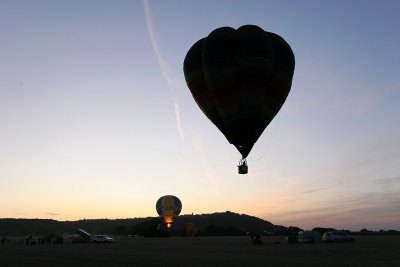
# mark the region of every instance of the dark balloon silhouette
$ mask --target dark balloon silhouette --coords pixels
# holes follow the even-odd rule
[[[184,62],[184,73],[187,84],[196,102],[202,111],[225,136],[229,142],[235,146],[242,155],[241,165],[239,167],[239,173],[247,173],[246,158],[259,137],[281,108],[287,97],[291,87],[295,64],[294,54],[285,40],[276,34],[265,31],[256,25],[244,25],[236,30],[229,27],[223,27],[214,30],[206,37],[196,42],[187,53]]]

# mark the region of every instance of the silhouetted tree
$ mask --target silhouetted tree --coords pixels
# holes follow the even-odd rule
[[[316,227],[312,229],[312,231],[316,231],[318,232],[322,235],[327,232],[336,231],[336,229],[334,228],[326,228],[320,227]]]
[[[128,232],[125,226],[126,225],[119,225],[121,226],[117,226],[114,231],[114,234],[117,235],[126,235]]]

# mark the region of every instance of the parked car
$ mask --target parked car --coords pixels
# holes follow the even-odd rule
[[[93,241],[97,243],[112,243],[114,242],[114,238],[112,238],[106,235],[94,235],[93,237]]]
[[[334,231],[330,232],[327,232],[323,234],[322,240],[326,242],[353,242],[355,241],[354,237],[347,232],[345,231]]]

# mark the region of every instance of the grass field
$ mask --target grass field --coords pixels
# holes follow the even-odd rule
[[[71,240],[65,240],[64,245],[24,245],[13,239],[9,244],[0,244],[0,266],[268,266],[389,266],[400,266],[400,236],[358,236],[355,243],[287,244],[284,237],[263,237],[264,245],[252,245],[249,237],[208,237],[186,238],[177,237],[165,238],[117,238],[114,244],[71,244]],[[277,240],[280,244],[274,244]]]

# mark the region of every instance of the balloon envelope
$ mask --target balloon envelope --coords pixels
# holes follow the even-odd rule
[[[182,208],[182,206],[181,201],[176,197],[171,195],[167,195],[162,197],[157,201],[156,206],[157,213],[158,213],[160,217],[162,217],[164,221],[167,225],[168,227],[174,220],[174,218],[178,216]]]
[[[236,30],[229,27],[224,27],[214,30],[206,37],[196,42],[187,53],[184,62],[184,73],[187,84],[197,104],[203,112],[212,122],[239,151],[243,158],[247,157],[256,141],[281,108],[287,97],[291,87],[295,64],[294,55],[290,47],[283,38],[271,32],[267,32],[255,25],[244,25]]]
[[[181,236],[186,237],[196,237],[198,235],[198,231],[196,227],[192,222],[188,222],[182,227],[181,232]]]

